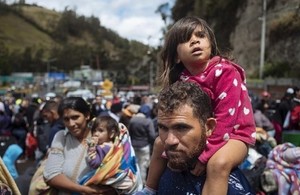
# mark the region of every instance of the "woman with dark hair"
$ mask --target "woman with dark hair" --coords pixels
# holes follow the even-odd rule
[[[111,194],[115,194],[115,190],[111,187],[107,186],[86,186],[77,184],[78,178],[80,178],[90,171],[91,169],[86,160],[87,152],[87,146],[86,139],[91,137],[91,131],[89,125],[89,123],[92,117],[91,114],[90,105],[83,99],[79,97],[70,97],[63,100],[60,105],[58,111],[64,122],[66,129],[62,131],[57,132],[52,142],[44,172],[44,177],[47,183],[58,191],[58,194],[68,194],[72,193],[89,194],[101,194],[106,193]]]

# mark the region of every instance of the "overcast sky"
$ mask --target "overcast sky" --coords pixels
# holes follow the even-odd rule
[[[113,30],[118,33],[122,37],[124,37],[130,40],[136,40],[154,46],[158,45],[162,36],[162,27],[164,27],[164,23],[159,13],[154,13],[160,5],[168,2],[170,6],[173,6],[175,0],[26,0],[26,3],[31,4],[35,3],[37,5],[58,11],[63,11],[67,7],[76,11],[77,14],[87,16],[87,17],[92,16],[99,17],[101,25]],[[9,0],[6,2],[19,2],[16,0]]]

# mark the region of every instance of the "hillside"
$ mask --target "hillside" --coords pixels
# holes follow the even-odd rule
[[[53,42],[53,39],[48,35],[33,26],[22,18],[19,17],[19,16],[12,13],[7,13],[9,14],[0,16],[0,22],[1,26],[0,33],[0,41],[3,42],[6,47],[11,51],[19,50],[20,51],[24,50],[27,47],[36,48],[34,49],[43,48],[49,51]]]
[[[59,13],[55,11],[46,9],[42,7],[36,6],[22,6],[21,9],[23,13],[26,17],[31,19],[41,27],[50,31],[53,31],[55,28],[55,26],[58,22],[61,17],[61,13]]]
[[[28,6],[24,5],[20,7],[23,16],[32,21],[39,27],[45,31],[45,32],[49,32],[50,34],[54,32],[62,16],[62,13],[59,13],[55,11],[46,9],[42,7],[36,6],[26,5]],[[79,37],[70,36],[66,39],[68,43],[72,43],[76,45],[84,45],[89,46],[94,48],[98,46],[97,45],[92,38],[92,34],[85,32]]]
[[[300,23],[299,0],[291,0],[287,1],[283,0],[278,0],[274,1],[267,1],[266,26],[265,62],[264,71],[265,76],[280,77],[292,77],[296,78],[300,76],[300,57],[299,53],[300,49]],[[262,27],[260,18],[262,14],[262,1],[247,0],[246,6],[240,7],[237,13],[239,20],[233,32],[230,37],[230,42],[233,47],[234,54],[240,63],[247,68],[249,76],[258,76],[258,69],[260,62],[261,27]]]
[[[56,59],[50,64],[57,69],[68,72],[77,68],[83,64],[90,64],[94,69],[111,70],[120,74],[115,79],[122,83],[147,83],[149,79],[149,63],[158,64],[156,56],[158,49],[152,51],[151,56],[146,55],[149,48],[141,43],[134,41],[130,41],[121,37],[115,32],[102,26],[98,18],[79,16],[74,10],[66,10],[58,12],[34,5],[20,5],[6,6],[0,3],[0,44],[0,74],[7,74],[16,71],[46,72],[47,59]],[[224,51],[231,51],[237,62],[245,68],[248,78],[255,79],[259,77],[260,63],[262,1],[250,0],[228,0],[224,1],[212,0],[192,0],[188,2],[184,0],[176,0],[170,18],[175,21],[186,15],[197,15],[207,20],[215,32],[219,47]],[[298,55],[300,48],[300,8],[299,0],[267,0],[265,52],[265,59],[263,77],[283,78],[300,78],[300,55]]]
[[[58,12],[34,5],[10,5],[0,2],[0,57],[0,75],[10,74],[12,72],[25,72],[42,73],[47,71],[47,65],[51,60],[51,67],[58,71],[69,72],[80,67],[80,65],[89,65],[95,69],[108,70],[116,73],[120,76],[112,79],[122,83],[130,83],[129,77],[138,83],[147,83],[149,80],[149,74],[142,74],[145,76],[135,77],[142,72],[150,72],[145,65],[150,58],[155,58],[154,53],[145,60],[145,54],[147,56],[148,46],[136,41],[130,41],[121,37],[115,32],[102,26],[98,18],[81,16],[72,10],[65,10],[62,12]]]

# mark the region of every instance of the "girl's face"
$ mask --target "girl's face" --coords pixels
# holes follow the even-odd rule
[[[178,62],[182,62],[185,67],[187,68],[190,73],[194,75],[198,74],[203,71],[206,67],[210,58],[211,54],[211,44],[206,34],[201,27],[197,27],[194,31],[191,37],[187,42],[179,44],[177,47],[177,58]]]
[[[112,137],[111,139],[111,134],[107,131],[106,124],[100,123],[96,129],[95,130],[93,134],[93,137],[97,137],[98,139],[98,145],[101,144],[105,143],[103,142],[107,142],[111,141]]]
[[[65,125],[68,129],[70,133],[78,139],[80,140],[84,139],[87,134],[87,121],[89,120],[89,116],[86,116],[82,113],[72,109],[65,109],[63,112],[63,120]]]

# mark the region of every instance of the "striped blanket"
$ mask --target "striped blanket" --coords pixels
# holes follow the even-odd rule
[[[120,135],[115,138],[114,143],[107,154],[104,158],[100,166],[96,169],[84,176],[80,182],[81,184],[88,185],[96,184],[97,185],[109,185],[115,188],[120,193],[127,193],[129,194],[135,190],[137,186],[137,177],[136,179],[137,170],[135,156],[134,151],[132,147],[131,142],[127,128],[121,122],[119,125],[120,131]]]

